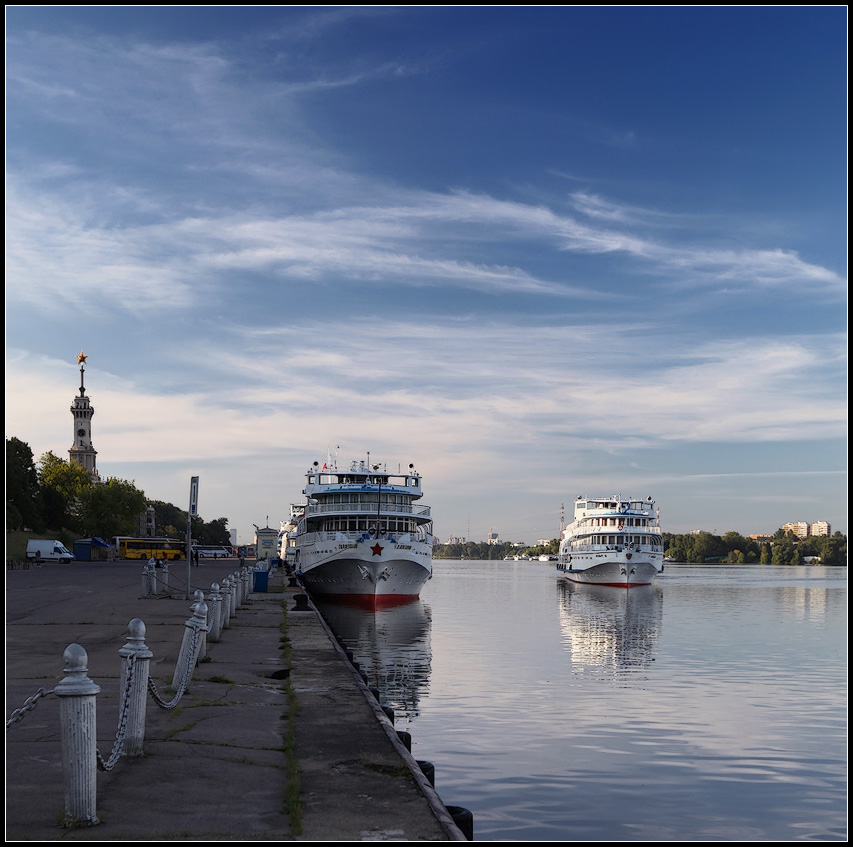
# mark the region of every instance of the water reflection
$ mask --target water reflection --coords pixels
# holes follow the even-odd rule
[[[653,651],[661,630],[663,611],[663,593],[657,585],[635,587],[630,589],[580,584],[561,579],[557,581],[560,624],[563,642],[571,656],[573,670],[586,672],[600,678],[623,678],[626,673],[648,667],[654,660]]]
[[[431,611],[420,599],[409,604],[378,610],[368,610],[318,601],[317,606],[332,629],[344,642],[368,677],[368,685],[379,690],[382,702],[391,706],[398,718],[411,719],[419,714],[421,697],[428,692],[431,660]]]

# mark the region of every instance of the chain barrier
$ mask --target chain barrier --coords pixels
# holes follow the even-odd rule
[[[149,677],[148,684],[148,690],[157,706],[168,711],[172,710],[177,706],[185,691],[191,678],[195,663],[195,658],[198,651],[199,636],[202,631],[202,625],[193,625],[193,648],[184,667],[180,683],[175,696],[172,700],[167,702],[160,694],[154,681]]]
[[[11,715],[6,722],[6,729],[8,730],[10,726],[22,720],[27,713],[34,710],[41,699],[55,694],[54,690],[47,691],[45,688],[39,688],[35,694],[26,699],[23,706],[13,711]]]
[[[112,771],[119,759],[125,754],[124,742],[125,742],[130,701],[130,693],[137,661],[135,655],[129,655],[126,660],[127,674],[125,684],[121,692],[119,712],[119,719],[113,749],[109,758],[105,760],[98,749],[96,752],[98,770],[106,772]]]

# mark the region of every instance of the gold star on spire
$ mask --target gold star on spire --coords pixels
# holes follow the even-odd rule
[[[87,358],[87,354],[84,354],[82,348],[80,352],[77,356],[77,360],[78,364],[85,364]]]

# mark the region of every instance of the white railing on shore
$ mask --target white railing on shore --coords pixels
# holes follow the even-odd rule
[[[161,709],[173,710],[185,692],[198,662],[205,656],[206,640],[218,641],[222,632],[252,591],[252,571],[245,566],[223,580],[222,586],[214,582],[207,597],[200,589],[195,591],[190,617],[185,623],[182,643],[172,682],[175,695],[167,702],[159,693],[149,674],[151,652],[145,644],[145,623],[137,617],[129,622],[126,644],[118,651],[121,660],[119,714],[118,726],[112,751],[105,759],[97,749],[96,714],[96,698],[101,689],[89,676],[87,651],[77,643],[68,646],[63,655],[65,676],[51,692],[41,689],[7,720],[7,729],[24,718],[44,696],[60,697],[60,726],[65,804],[64,822],[67,827],[88,826],[99,824],[96,807],[98,770],[111,771],[122,757],[137,757],[143,755],[147,698],[148,694]],[[168,567],[159,575],[146,564],[143,571],[143,597],[152,597],[168,584]]]

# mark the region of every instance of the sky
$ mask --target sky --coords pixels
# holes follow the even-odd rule
[[[73,440],[71,404],[80,384],[76,354],[84,349],[99,474],[133,480],[149,497],[187,508],[190,476],[199,475],[199,512],[207,521],[222,517],[248,542],[255,524],[276,526],[302,498],[303,476],[314,461],[366,459],[419,470],[437,535],[527,542],[556,537],[577,496],[653,496],[665,531],[772,532],[787,521],[825,521],[847,533],[846,7],[395,8],[319,7],[6,7],[6,435],[66,458]]]

